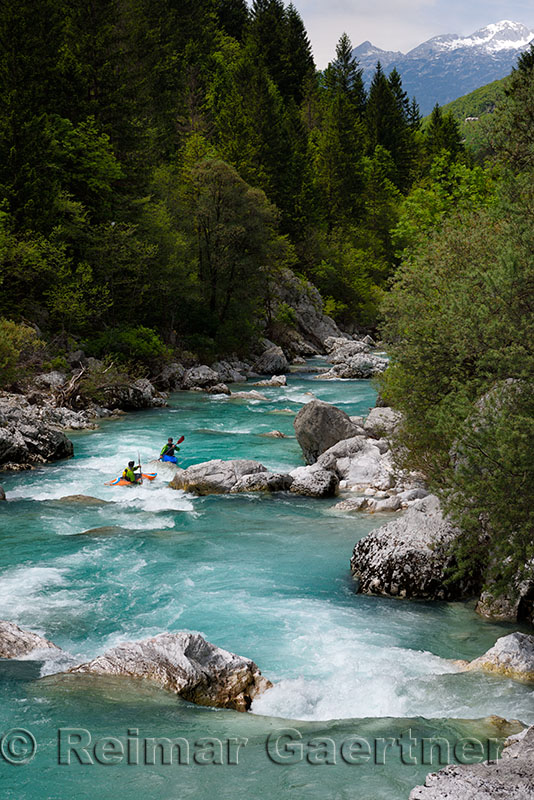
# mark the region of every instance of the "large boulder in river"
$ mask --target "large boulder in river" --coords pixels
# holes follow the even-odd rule
[[[174,692],[189,701],[200,705],[234,709],[238,711],[248,711],[254,698],[273,685],[261,673],[256,664],[251,660],[219,648],[208,642],[199,634],[179,632],[175,633],[164,633],[146,640],[121,644],[89,662],[71,668],[68,673],[121,676],[152,681],[164,689]]]
[[[313,400],[302,408],[297,415],[293,423],[297,439],[307,463],[311,464],[315,463],[321,454],[341,440],[353,437],[358,432],[358,428],[344,411],[332,405],[319,400]]]
[[[329,354],[328,361],[333,364],[345,364],[349,359],[361,354],[370,352],[371,347],[362,341],[355,341],[337,337],[329,337],[325,342],[325,346]]]
[[[229,383],[238,383],[245,382],[247,379],[246,373],[247,369],[247,365],[242,362],[236,362],[220,361],[213,364],[212,369],[218,374],[220,382]]]
[[[402,417],[401,413],[389,407],[374,407],[369,413],[364,423],[364,430],[367,435],[378,439],[384,437],[389,437],[393,435],[400,424]]]
[[[339,480],[337,476],[334,472],[323,469],[316,465],[312,465],[307,467],[298,467],[290,473],[292,480],[290,491],[295,494],[318,498],[333,497],[337,494],[339,486]]]
[[[289,371],[289,363],[282,349],[278,345],[271,344],[254,363],[253,367],[254,371],[260,374],[277,375]]]
[[[355,545],[351,561],[352,574],[359,580],[358,593],[438,600],[451,600],[464,598],[473,595],[478,587],[477,582],[466,579],[445,583],[455,562],[450,550],[460,533],[442,514],[437,497],[430,495],[426,498],[415,502],[403,516],[369,533]]]
[[[516,736],[510,737],[506,742],[501,758],[495,761],[463,765],[450,765],[436,773],[432,773],[427,776],[424,786],[416,786],[410,794],[410,800],[532,800],[534,781],[534,725]]]
[[[144,377],[131,382],[113,384],[102,390],[105,400],[106,406],[110,408],[116,408],[130,411],[165,406],[167,399],[165,395],[158,392],[150,381]]]
[[[185,368],[180,362],[172,362],[165,365],[156,380],[158,386],[165,391],[175,391],[181,388],[182,381],[185,373]]]
[[[467,670],[481,670],[494,673],[511,678],[527,681],[534,682],[534,636],[527,634],[517,632],[499,638],[493,647],[484,654],[469,663]]]
[[[184,470],[179,470],[169,485],[172,489],[180,489],[200,495],[229,493],[244,476],[267,472],[266,468],[258,462],[252,460],[238,459],[225,461],[221,459],[217,459],[191,466]]]
[[[232,493],[239,493],[260,491],[261,492],[275,492],[288,490],[292,484],[293,479],[290,475],[283,473],[273,473],[266,471],[246,475],[237,482],[231,490]]]
[[[388,363],[387,359],[376,355],[363,353],[350,357],[347,361],[334,364],[330,370],[317,376],[316,380],[347,379],[368,379],[380,374],[387,369]]]
[[[385,441],[383,447],[380,440],[372,440],[360,434],[338,442],[318,457],[317,464],[323,468],[334,471],[340,479],[345,481],[348,488],[363,490],[370,487],[381,490],[388,490],[396,484],[396,477],[391,455]]]
[[[499,621],[521,622],[534,625],[534,564],[532,560],[526,564],[521,572],[517,574],[502,587],[498,587],[494,582],[491,588],[483,591],[476,606],[476,612],[487,619]]]
[[[215,385],[220,382],[220,378],[219,374],[206,365],[201,365],[187,370],[183,376],[182,385],[183,389],[190,389],[198,387],[203,388]]]
[[[19,658],[24,657],[36,650],[59,650],[56,645],[37,634],[24,630],[14,623],[7,621],[0,621],[0,658]]]
[[[0,427],[0,465],[9,463],[26,464],[37,464],[73,456],[73,445],[63,432],[44,424],[37,424],[22,415],[18,424],[9,424],[5,427]]]

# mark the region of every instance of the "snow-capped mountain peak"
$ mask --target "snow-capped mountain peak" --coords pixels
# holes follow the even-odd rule
[[[442,105],[477,88],[507,75],[517,63],[518,56],[534,43],[534,30],[520,23],[507,20],[502,20],[482,28],[469,35],[447,34],[434,37],[405,54],[398,52],[381,50],[367,41],[354,50],[354,54],[362,68],[366,85],[370,84],[378,60],[387,73],[395,67],[401,74],[404,88],[410,96],[415,95],[424,114],[428,113],[437,101]]]
[[[534,30],[528,29],[524,24],[503,20],[480,29],[469,36],[463,37],[458,36],[446,41],[439,42],[443,49],[454,50],[460,48],[480,48],[487,52],[495,52],[508,49],[522,49],[534,40]],[[436,37],[437,40],[444,39],[450,37]]]

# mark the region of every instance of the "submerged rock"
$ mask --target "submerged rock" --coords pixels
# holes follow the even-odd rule
[[[169,485],[172,489],[182,489],[200,495],[229,493],[240,479],[247,475],[267,472],[266,468],[260,463],[255,461],[242,459],[228,460],[217,459],[191,466],[184,470],[179,470]]]
[[[507,740],[500,760],[469,765],[450,765],[436,773],[432,773],[427,776],[424,786],[415,787],[410,794],[410,800],[532,800],[534,781],[534,725],[517,736],[512,736]]]
[[[115,675],[149,680],[191,702],[201,705],[235,709],[239,711],[247,711],[255,697],[272,686],[253,661],[226,651],[206,641],[201,635],[183,632],[161,634],[150,639],[122,644],[91,661],[72,668],[67,672],[77,674]]]
[[[0,658],[18,658],[26,656],[35,650],[47,650],[45,649],[60,650],[57,646],[51,642],[37,634],[24,630],[14,623],[7,621],[0,621]]]
[[[102,536],[115,535],[123,533],[128,533],[129,531],[119,526],[103,526],[83,531],[74,535],[81,536]]]
[[[265,437],[268,438],[278,438],[276,439],[288,438],[285,434],[280,431],[276,430],[272,430],[274,431],[271,431],[259,434],[259,436]]]
[[[2,501],[6,501],[6,496],[5,491],[1,485],[0,488],[0,502]]]
[[[372,594],[410,598],[447,600],[464,598],[473,595],[478,585],[466,579],[445,584],[454,561],[449,549],[461,532],[443,517],[437,497],[431,495],[426,499],[418,501],[401,517],[369,533],[355,545],[351,561],[351,569],[354,576],[359,579],[358,593]]]
[[[515,679],[534,682],[534,636],[518,632],[499,638],[493,647],[489,649],[486,653],[469,663],[467,670],[481,670],[498,674]]]
[[[108,501],[103,500],[95,497],[80,494],[76,495],[72,495],[64,496],[58,499],[57,502],[66,503],[94,506],[102,506],[108,504]]]
[[[268,402],[268,398],[266,396],[255,390],[251,390],[249,391],[232,392],[230,396],[232,400],[233,399],[237,399],[254,400],[259,401]]]
[[[347,439],[354,436],[358,429],[345,412],[334,406],[319,400],[312,400],[299,411],[293,423],[297,439],[307,463],[312,464],[317,461],[320,455],[341,440]]]

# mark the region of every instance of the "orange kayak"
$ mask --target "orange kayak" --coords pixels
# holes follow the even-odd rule
[[[120,477],[113,480],[105,483],[105,485],[112,486],[132,486],[137,485]],[[143,473],[142,478],[150,481],[154,480],[158,473],[149,473],[147,474]]]

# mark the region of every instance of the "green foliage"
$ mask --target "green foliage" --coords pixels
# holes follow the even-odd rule
[[[444,151],[432,161],[428,177],[412,190],[402,203],[398,222],[392,230],[393,243],[399,256],[405,254],[422,244],[429,233],[438,229],[453,214],[473,212],[490,204],[495,200],[495,182],[492,173],[479,167],[471,168],[454,160],[449,152]]]
[[[416,103],[409,103],[397,72],[375,78],[382,92],[367,98],[349,37],[343,33],[325,74],[316,73],[305,25],[295,6],[279,0],[160,0],[92,0],[89,11],[86,2],[22,2],[0,8],[0,32],[4,46],[0,58],[0,315],[35,321],[48,337],[59,330],[88,338],[103,330],[148,327],[173,346],[193,336],[217,353],[247,346],[271,319],[272,286],[282,264],[311,276],[316,272],[341,322],[373,325],[377,297],[396,263],[390,235],[402,200],[416,173],[419,116]],[[221,188],[221,219],[216,219],[215,187]],[[339,288],[334,288],[334,270],[341,270]]]
[[[69,365],[64,355],[58,355],[48,361],[43,362],[43,369],[46,371],[56,371],[67,372],[69,368]]]
[[[122,389],[127,390],[132,381],[128,372],[116,364],[109,356],[99,364],[93,364],[83,375],[78,388],[78,395],[81,399],[82,405],[93,403],[104,406],[108,405],[110,396],[114,396]]]
[[[444,151],[448,152],[454,160],[463,153],[464,149],[460,127],[458,123],[451,112],[444,113],[439,105],[436,104],[431,114],[425,130],[424,149],[427,158],[430,162]]]
[[[312,276],[314,282],[327,300],[328,311],[341,325],[355,318],[363,325],[372,325],[375,320],[382,293],[370,274],[374,264],[372,252],[357,247],[339,230],[332,235],[327,257],[314,269]]]
[[[24,324],[18,324],[8,319],[0,318],[0,387],[22,377],[34,354],[45,345],[38,337],[34,329]]]
[[[534,50],[523,58],[510,81],[509,95],[492,116],[491,136],[495,146],[498,169],[491,174],[440,158],[433,163],[433,181],[415,190],[405,202],[397,233],[404,246],[404,259],[382,307],[385,317],[384,333],[393,359],[381,385],[384,398],[404,412],[405,421],[400,441],[406,464],[421,469],[441,496],[446,509],[463,530],[456,552],[459,574],[483,572],[490,590],[495,593],[520,581],[526,565],[533,556],[531,487],[533,478],[534,412],[531,388],[534,377],[534,261],[534,226],[532,222],[534,161],[531,132]]]
[[[124,363],[133,361],[148,364],[169,360],[171,356],[171,351],[163,342],[160,336],[152,329],[141,326],[127,326],[104,331],[87,341],[84,345],[88,353],[98,358],[110,355]]]
[[[461,136],[467,150],[477,161],[482,161],[487,154],[491,139],[488,135],[488,122],[491,122],[491,116],[504,99],[509,80],[508,76],[481,87],[470,93],[442,106],[442,113],[446,114],[450,113],[458,123]],[[430,115],[423,120],[423,130],[427,126],[430,119]]]
[[[90,324],[96,324],[102,317],[111,304],[107,287],[94,284],[93,271],[90,265],[82,262],[74,270],[67,264],[63,263],[55,276],[53,285],[45,294],[48,309],[51,319],[64,330],[75,332],[83,332]]]
[[[463,536],[457,550],[458,573],[476,572],[482,568],[486,573],[486,585],[495,593],[507,591],[525,576],[526,566],[534,556],[534,540],[532,536],[533,515],[530,488],[534,479],[534,462],[532,458],[534,443],[534,401],[530,386],[520,381],[508,381],[496,385],[483,399],[458,430],[453,463],[448,471],[446,490],[443,494],[444,503],[453,520],[462,528]],[[492,554],[488,569],[487,552]]]
[[[295,311],[291,306],[284,302],[281,302],[276,313],[275,322],[288,327],[296,327],[297,315]]]

